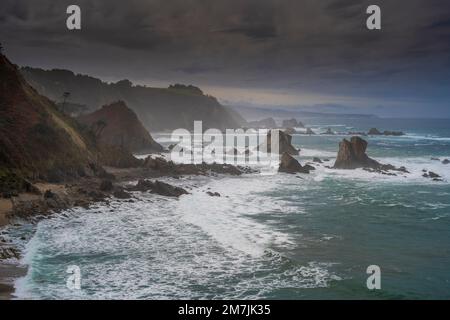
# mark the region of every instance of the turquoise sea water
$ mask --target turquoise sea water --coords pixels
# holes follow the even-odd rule
[[[329,160],[309,175],[252,175],[211,178],[194,177],[167,181],[190,188],[191,194],[175,200],[148,194],[135,194],[140,199],[134,202],[112,201],[110,206],[97,205],[90,209],[75,209],[42,221],[35,227],[15,227],[10,230],[11,235],[27,235],[27,240],[21,244],[26,253],[22,263],[30,265],[28,275],[16,283],[16,295],[20,298],[127,298],[147,299],[204,298],[243,299],[258,298],[281,299],[450,299],[450,167],[430,158],[450,159],[450,120],[353,119],[306,119],[306,123],[319,133],[330,127],[339,132],[367,130],[373,126],[383,130],[402,130],[408,134],[402,137],[366,137],[369,142],[368,154],[381,162],[405,166],[411,173],[393,177],[357,170],[335,170],[324,167],[333,164],[341,135],[294,136],[293,143],[302,149],[299,159],[304,164],[315,156]],[[366,288],[366,267],[377,264],[381,269],[381,290],[371,291]],[[68,265],[79,265],[82,276],[82,289],[71,291],[66,286]],[[422,177],[423,169],[434,171],[444,178],[444,182],[435,182]],[[221,197],[211,197],[206,194],[208,190],[220,192]]]

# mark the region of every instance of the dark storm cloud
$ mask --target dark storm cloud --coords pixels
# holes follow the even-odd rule
[[[0,38],[11,57],[21,64],[49,67],[66,67],[82,72],[113,78],[128,78],[144,81],[150,79],[166,82],[182,81],[214,86],[243,87],[247,86],[262,89],[288,89],[292,92],[302,91],[325,94],[373,97],[393,97],[405,95],[415,95],[421,98],[434,97],[444,100],[449,94],[440,88],[449,85],[450,29],[450,2],[434,0],[371,1],[361,0],[134,0],[127,1],[117,0],[76,1],[62,0],[2,0],[0,11]],[[70,4],[78,4],[82,9],[82,31],[69,32],[65,27],[66,8]],[[368,31],[365,27],[367,5],[376,4],[382,8],[382,31]]]

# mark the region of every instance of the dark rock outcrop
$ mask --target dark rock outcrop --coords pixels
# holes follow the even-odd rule
[[[315,133],[311,128],[307,128],[306,133],[304,134],[311,135],[315,135]]]
[[[144,192],[149,191],[153,193],[165,196],[174,197],[179,197],[184,194],[189,194],[185,189],[168,184],[157,180],[153,182],[149,180],[139,180],[136,186],[128,188],[131,191],[139,191]]]
[[[371,128],[368,132],[367,134],[370,135],[382,135],[382,133],[376,128]]]
[[[290,127],[288,127],[284,130],[284,134],[285,133],[290,135],[298,133],[297,132],[294,128]]]
[[[359,137],[353,136],[350,141],[344,139],[339,145],[339,149],[335,164],[334,164],[333,168],[340,169],[350,169],[363,168],[367,171],[390,175],[396,175],[388,171],[395,171],[403,173],[410,173],[404,166],[398,168],[390,164],[383,164],[367,156],[366,151],[368,142]]]
[[[314,157],[312,161],[318,163],[323,163],[321,159],[317,157]]]
[[[335,133],[330,129],[332,128],[329,128],[326,130],[327,131],[322,134],[326,135],[334,135]]]
[[[442,164],[446,164],[445,165],[450,163],[450,160],[446,159],[445,158],[442,162]]]
[[[378,168],[382,165],[375,160],[372,159],[367,156],[366,151],[368,142],[359,137],[353,136],[350,141],[344,139],[339,145],[339,149],[334,168],[341,169],[351,169],[367,167],[370,168]]]
[[[153,157],[149,156],[144,160],[143,167],[153,170],[160,174],[168,175],[172,176],[189,175],[208,175],[212,173],[219,174],[241,175],[243,173],[249,173],[252,171],[248,168],[226,164],[221,164],[215,163],[209,164],[205,163],[197,164],[176,164],[172,161],[168,161],[161,157]]]
[[[403,136],[404,134],[404,132],[400,131],[389,131],[387,130],[383,132],[383,135],[388,136]]]
[[[252,121],[248,122],[248,127],[257,129],[259,128],[272,129],[277,127],[276,121],[272,118],[261,119],[263,120]]]
[[[80,122],[88,126],[95,134],[99,142],[105,145],[113,146],[123,148],[133,152],[159,152],[163,151],[163,147],[154,140],[133,111],[122,101],[120,101],[104,106],[100,109],[90,114],[84,115],[78,118]]]
[[[128,192],[122,189],[119,189],[113,192],[113,196],[119,199],[128,199],[132,198],[132,195]]]
[[[393,131],[385,130],[384,132],[380,132],[377,128],[371,128],[368,132],[367,134],[370,135],[377,135],[394,136],[400,136],[404,135],[404,133],[400,131]]]
[[[114,187],[112,181],[110,180],[102,180],[102,181],[99,188],[102,191],[107,191],[105,192],[112,191]]]
[[[292,139],[291,135],[287,134],[280,130],[277,130],[277,131],[279,135],[279,142],[278,146],[279,150],[279,154],[287,153],[291,155],[298,155],[300,151],[296,149],[291,143]],[[267,147],[267,152],[271,152],[271,150],[272,132],[275,130],[270,130],[267,135],[266,143]]]
[[[317,169],[313,166],[309,164],[305,164],[303,167],[303,169],[309,171],[307,172],[312,171],[316,170]]]
[[[287,153],[286,152],[282,154],[278,171],[280,172],[291,173],[309,173],[308,169],[303,167],[297,160]]]
[[[285,128],[294,127],[298,127],[303,128],[304,126],[304,124],[302,122],[298,121],[294,118],[286,120],[284,120],[282,122],[282,127]]]
[[[15,248],[11,246],[0,246],[0,262],[1,260],[12,259],[20,259],[20,255],[19,251]]]
[[[431,171],[428,171],[428,173],[424,173],[423,176],[423,177],[435,179],[436,178],[441,178],[441,176]]]

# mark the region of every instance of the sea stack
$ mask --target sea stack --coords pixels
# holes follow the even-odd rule
[[[345,139],[339,144],[339,149],[334,168],[341,169],[352,169],[365,167],[370,168],[379,168],[381,164],[367,156],[366,151],[368,143],[360,137],[354,136],[349,141]]]
[[[299,154],[299,150],[298,150],[291,144],[292,138],[292,136],[280,130],[277,130],[279,134],[279,152],[280,154],[287,153],[291,155],[297,155]],[[267,145],[267,152],[271,152],[271,143],[272,131],[274,131],[275,130],[270,130],[267,135],[266,143]]]
[[[303,167],[297,160],[287,153],[286,152],[282,154],[280,161],[279,170],[278,169],[279,172],[292,173],[309,173],[308,169]]]
[[[287,120],[283,120],[282,123],[282,127],[284,128],[295,127],[299,127],[303,128],[304,127],[303,123],[298,121],[294,118]]]

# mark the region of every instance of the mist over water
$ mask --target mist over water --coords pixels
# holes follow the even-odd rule
[[[371,119],[369,124],[359,120],[307,121],[318,134],[329,127],[335,131],[366,131],[374,126],[382,130],[402,130],[408,135],[400,137],[369,137],[368,155],[382,162],[405,167],[412,173],[389,176],[358,170],[336,170],[324,167],[333,165],[341,135],[294,136],[293,144],[302,149],[298,160],[303,164],[315,157],[330,159],[309,174],[246,175],[239,177],[186,177],[180,180],[168,179],[169,183],[188,188],[189,193],[176,200],[150,194],[135,193],[136,202],[113,201],[108,205],[96,205],[89,209],[74,209],[39,222],[31,239],[25,243],[25,256],[22,262],[29,265],[28,275],[16,283],[16,295],[20,298],[174,299],[179,298],[206,299],[239,299],[262,298],[276,299],[357,298],[389,299],[398,298],[450,298],[450,167],[430,157],[450,158],[450,123],[439,120],[428,121]],[[366,267],[374,264],[380,266],[382,275],[382,290],[374,292],[366,288]],[[82,276],[82,290],[72,291],[66,287],[68,265],[79,265]],[[422,177],[424,168],[442,175],[444,182],[436,182]],[[221,197],[210,197],[206,191],[220,192]],[[169,143],[164,135],[155,135],[157,140]],[[24,228],[10,231],[24,233]]]

